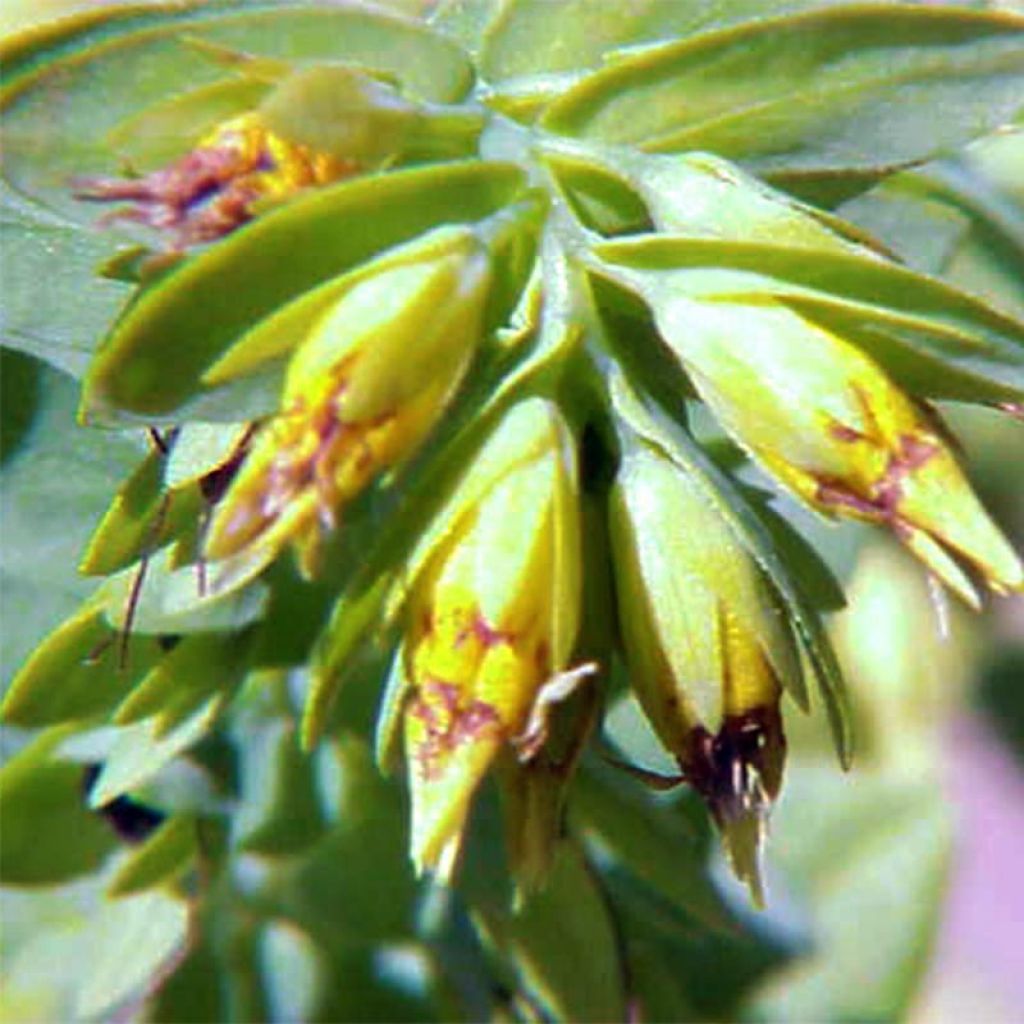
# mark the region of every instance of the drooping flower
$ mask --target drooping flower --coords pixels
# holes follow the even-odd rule
[[[969,565],[997,593],[1024,587],[1024,566],[980,504],[948,444],[935,417],[901,391],[874,361],[852,344],[786,308],[773,305],[745,306],[739,318],[735,307],[677,297],[664,302],[655,312],[659,329],[687,371],[700,394],[724,426],[766,470],[816,510],[828,516],[847,516],[886,526],[945,583],[971,605],[980,603],[974,586],[961,564]]]
[[[791,632],[768,581],[692,474],[643,440],[626,450],[611,497],[610,524],[621,629],[631,683],[660,740],[679,763],[681,778],[703,796],[722,834],[726,850],[736,875],[748,885],[756,902],[762,902],[759,856],[767,813],[780,788],[786,747],[779,708],[783,683],[801,672]]]
[[[290,540],[296,543],[304,575],[315,575],[322,536],[336,527],[341,509],[381,472],[405,459],[418,447],[444,411],[471,360],[481,336],[481,321],[491,276],[489,253],[469,227],[438,230],[413,244],[406,259],[387,258],[359,278],[319,320],[296,351],[288,367],[279,413],[261,429],[227,494],[218,505],[205,541],[205,556],[213,561],[257,543],[274,552]]]
[[[580,536],[575,457],[570,434],[554,404],[533,398],[514,407],[491,437],[444,512],[445,529],[412,584],[408,600],[408,626],[401,656],[410,696],[404,712],[404,735],[412,802],[411,855],[418,871],[437,869],[444,878],[452,872],[474,791],[502,750],[514,751],[525,760],[534,755],[545,739],[547,713],[553,701],[563,698],[592,667],[567,670],[577,632],[580,594]]]

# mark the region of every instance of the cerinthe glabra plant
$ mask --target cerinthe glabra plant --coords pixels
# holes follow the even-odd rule
[[[841,677],[804,574],[823,571],[806,548],[796,563],[790,528],[738,472],[745,465],[825,518],[850,517],[888,529],[965,602],[1024,588],[1022,563],[980,504],[931,401],[944,398],[1010,408],[1024,398],[1024,325],[973,296],[903,265],[879,243],[829,210],[902,168],[945,152],[1014,118],[1024,82],[1024,21],[1012,15],[903,5],[789,4],[707,5],[624,5],[548,54],[541,4],[441,3],[422,21],[366,5],[217,4],[91,15],[12,42],[3,101],[6,191],[19,218],[99,229],[112,254],[99,273],[134,289],[84,373],[80,417],[89,428],[152,431],[155,447],[116,497],[86,550],[80,570],[106,579],[86,605],[42,644],[19,672],[4,707],[11,723],[51,724],[38,696],[67,686],[69,665],[88,672],[90,691],[64,717],[124,723],[164,714],[167,730],[198,706],[153,683],[185,661],[219,665],[212,706],[189,740],[213,729],[238,681],[280,663],[305,669],[302,744],[309,751],[344,718],[345,681],[377,651],[395,652],[377,723],[377,761],[388,772],[403,762],[411,800],[410,849],[415,868],[453,881],[484,779],[498,778],[513,873],[526,888],[542,883],[581,752],[600,748],[596,713],[616,662],[680,774],[705,801],[736,872],[762,900],[759,859],[768,813],[784,781],[783,703],[807,709],[812,683],[827,707],[841,761],[850,756]],[[311,609],[287,655],[273,650],[289,601]],[[103,76],[153,62],[132,90],[107,91]],[[699,440],[688,423],[702,402],[724,437]]]

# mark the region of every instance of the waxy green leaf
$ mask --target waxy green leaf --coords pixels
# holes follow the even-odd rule
[[[197,486],[168,490],[164,489],[165,454],[154,449],[121,487],[90,540],[79,565],[79,571],[87,575],[108,575],[121,570],[143,557],[149,556],[165,544],[180,536],[198,518],[202,505],[202,496]]]
[[[7,762],[0,771],[0,800],[3,806],[4,826],[0,833],[0,878],[5,885],[31,885],[50,884],[94,871],[117,844],[116,834],[102,819],[86,810],[83,788],[83,769],[80,764],[55,759],[55,749],[67,734],[67,729],[47,730]]]
[[[1013,15],[925,7],[851,5],[759,20],[686,38],[625,57],[584,79],[548,108],[541,122],[550,131],[590,139],[633,145],[649,152],[677,153],[701,149],[742,162],[760,174],[836,172],[885,168],[927,158],[960,145],[1010,119],[1019,110],[1024,83],[1024,20]]]
[[[14,677],[2,705],[3,719],[9,723],[25,726],[54,724],[105,713],[115,707],[164,652],[155,637],[132,636],[126,641],[106,618],[99,602],[94,598],[89,601],[42,642]]]
[[[172,880],[185,871],[194,860],[198,851],[196,825],[195,820],[187,815],[178,815],[167,820],[136,850],[121,864],[107,888],[107,893],[113,897],[120,897],[145,891]]]

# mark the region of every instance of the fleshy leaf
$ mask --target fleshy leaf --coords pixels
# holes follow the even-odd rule
[[[247,638],[236,634],[198,633],[183,638],[167,656],[148,673],[116,710],[113,720],[118,724],[129,724],[155,715],[159,734],[165,733],[185,719],[214,694],[229,695],[240,682],[246,666]]]
[[[170,818],[164,823],[136,850],[122,863],[107,889],[108,896],[119,897],[138,893],[172,880],[183,872],[195,858],[197,852],[196,821],[184,814]]]
[[[8,761],[0,771],[0,791],[4,812],[4,826],[0,833],[0,874],[5,885],[29,885],[50,884],[94,871],[117,843],[113,830],[85,807],[82,765],[53,758],[56,747],[67,734],[66,728],[46,731]]]
[[[149,555],[184,532],[199,516],[202,500],[198,486],[165,492],[163,485],[165,458],[161,451],[153,451],[123,484],[90,540],[79,565],[79,571],[87,575],[109,575],[127,567],[142,557]]]
[[[627,56],[580,82],[547,110],[542,122],[549,131],[635,146],[650,152],[710,151],[745,163],[761,174],[798,171],[815,173],[886,167],[922,160],[958,146],[1011,118],[1018,110],[1024,75],[1024,21],[1009,14],[906,6],[878,5],[829,8],[778,18],[766,18],[684,39]]]
[[[43,641],[15,676],[5,696],[2,711],[5,722],[26,726],[53,724],[106,712],[114,707],[163,653],[155,637],[132,636],[126,644],[105,617],[102,606],[94,599],[88,602]]]

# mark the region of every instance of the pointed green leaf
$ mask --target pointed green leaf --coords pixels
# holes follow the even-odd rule
[[[103,713],[115,707],[163,653],[154,637],[132,636],[126,645],[105,617],[102,606],[95,600],[90,600],[42,642],[13,679],[2,706],[3,721],[24,726],[53,724]]]
[[[245,437],[253,428],[248,424],[192,422],[182,425],[176,435],[166,463],[164,478],[167,487],[173,489],[192,483],[224,466],[239,448]]]
[[[247,662],[248,637],[236,634],[198,633],[183,638],[142,680],[115,711],[113,720],[118,724],[130,724],[151,716],[156,718],[157,735],[163,735],[184,720],[210,697],[217,694],[228,696],[241,681]]]
[[[115,834],[100,817],[86,810],[83,788],[83,770],[81,764],[53,759],[54,749],[68,733],[64,729],[55,729],[45,732],[9,760],[0,770],[0,801],[3,807],[3,827],[0,831],[0,876],[4,885],[30,885],[51,884],[94,871],[117,843]]]
[[[610,142],[634,144],[649,152],[709,151],[742,162],[761,173],[799,170],[816,172],[876,168],[921,160],[958,146],[1008,120],[1018,111],[1024,80],[1024,21],[1014,15],[902,5],[843,6],[760,20],[705,33],[625,57],[581,81],[548,109],[542,122],[549,131]]]
[[[1024,176],[1024,131],[1003,131],[979,142],[958,156],[898,175],[841,208],[839,212],[885,240],[909,265],[926,273],[935,274],[1024,320],[1024,193],[1017,182]]]
[[[166,459],[163,453],[153,450],[121,487],[90,540],[79,565],[79,571],[87,575],[108,575],[122,570],[142,557],[150,555],[185,532],[198,519],[202,506],[202,497],[198,487],[170,490],[164,490],[163,481]]]
[[[609,51],[677,39],[731,24],[803,9],[834,5],[838,0],[731,0],[726,4],[710,4],[697,0],[634,0],[630,3],[609,7],[604,0],[562,0],[555,6],[547,0],[507,0],[501,5],[500,16],[488,27],[481,65],[488,80],[598,67],[609,60]]]
[[[186,870],[196,856],[198,850],[195,820],[183,815],[169,818],[140,846],[131,852],[107,887],[108,896],[121,897],[145,891],[172,880]]]
[[[173,551],[165,549],[143,563],[139,563],[107,579],[97,593],[96,598],[109,624],[119,630],[129,623],[133,633],[174,635],[179,633],[238,630],[262,618],[268,594],[266,586],[252,578],[266,566],[266,559],[259,553],[227,559],[204,571],[197,565],[186,565],[178,569],[172,564]],[[222,574],[237,569],[240,576],[229,585],[221,585]]]

